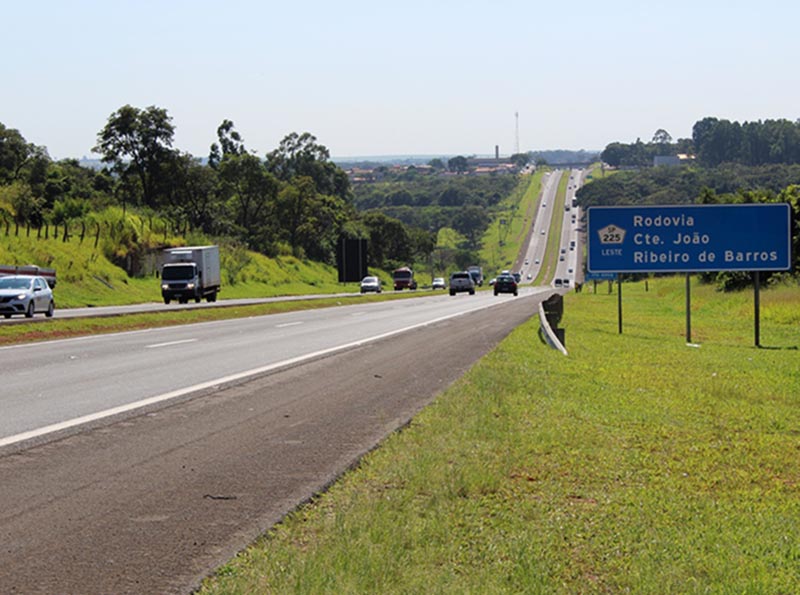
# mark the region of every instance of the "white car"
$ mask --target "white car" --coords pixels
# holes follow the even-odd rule
[[[372,276],[367,276],[362,279],[360,286],[360,292],[363,294],[369,292],[381,293],[382,290],[380,281],[378,277]]]
[[[433,279],[432,284],[432,289],[436,290],[437,289],[446,289],[446,283],[444,278],[438,277]]]
[[[55,309],[53,294],[46,280],[40,276],[17,275],[0,277],[0,312],[6,319],[15,314],[21,314],[28,318],[32,318],[35,313],[43,312],[48,317],[52,317]]]

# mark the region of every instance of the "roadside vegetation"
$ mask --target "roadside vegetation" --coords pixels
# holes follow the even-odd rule
[[[564,320],[569,357],[544,347],[536,337],[536,319],[520,327],[402,431],[394,434],[328,491],[294,513],[205,582],[202,594],[295,593],[793,593],[800,582],[800,439],[800,376],[797,371],[800,319],[800,289],[781,285],[762,294],[762,349],[752,348],[752,296],[749,292],[721,294],[706,284],[693,289],[692,305],[697,348],[684,344],[683,278],[669,277],[624,285],[625,334],[617,334],[616,295],[588,290],[566,296]]]

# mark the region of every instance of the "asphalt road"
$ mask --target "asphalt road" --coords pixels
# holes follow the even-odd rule
[[[432,303],[423,318],[436,321],[403,332],[389,327],[375,309],[350,307],[334,322],[289,319],[284,315],[249,319],[240,326],[196,325],[167,340],[154,332],[116,335],[115,343],[104,343],[98,338],[55,343],[59,361],[42,373],[36,365],[47,365],[34,346],[3,350],[2,405],[5,438],[89,411],[99,413],[121,395],[129,405],[144,395],[180,390],[160,384],[168,369],[185,366],[189,371],[174,375],[178,388],[211,382],[192,397],[179,397],[35,439],[42,443],[11,441],[0,458],[0,593],[188,593],[210,572],[301,503],[324,488],[458,377],[516,326],[535,314],[538,300],[551,294],[526,291],[527,297],[476,295],[400,301]],[[257,352],[261,368],[269,367],[267,352],[273,348],[280,357],[277,370],[265,370],[228,382],[204,379],[215,375],[206,352],[228,352],[241,367],[225,372],[232,377],[254,364],[247,358]],[[335,349],[322,340],[326,324],[334,335],[346,326],[371,328],[369,337],[351,337],[347,348]],[[306,360],[292,354],[284,337],[292,335],[316,355]],[[449,308],[458,303],[477,307],[482,299],[493,305],[455,316]],[[9,375],[6,362],[20,354],[18,376]],[[28,391],[25,385],[49,377],[57,381]],[[72,366],[86,366],[71,380],[62,380]],[[7,423],[6,410],[28,421]],[[9,400],[5,382],[18,382]],[[213,341],[191,333],[212,332]],[[47,398],[50,406],[35,406],[38,400]],[[178,360],[182,352],[191,353],[187,361]],[[156,364],[142,363],[154,354]]]

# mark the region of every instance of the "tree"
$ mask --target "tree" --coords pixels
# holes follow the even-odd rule
[[[489,217],[483,208],[478,206],[471,205],[459,210],[453,220],[453,228],[468,238],[470,247],[474,249],[479,247],[481,237],[489,222]]]
[[[442,159],[438,158],[434,158],[429,161],[428,165],[435,170],[440,171],[440,170],[444,170],[446,166],[445,165]]]
[[[448,160],[448,167],[449,171],[458,173],[462,173],[468,171],[468,162],[466,158],[462,156],[457,156]]]
[[[92,151],[101,155],[103,163],[109,163],[120,176],[135,175],[139,180],[143,203],[150,207],[158,206],[159,185],[163,182],[159,175],[164,163],[173,157],[172,145],[174,130],[171,119],[166,110],[152,106],[142,110],[126,105],[111,114],[104,128],[98,133],[97,144]]]
[[[362,220],[369,233],[369,265],[378,268],[385,268],[410,262],[413,252],[410,238],[407,230],[403,223],[376,211],[370,211],[363,215]]]
[[[307,132],[300,135],[292,133],[284,137],[277,149],[267,154],[266,159],[266,169],[282,182],[289,182],[295,177],[306,176],[312,179],[318,193],[336,196],[349,202],[350,196],[350,185],[348,176],[343,170],[330,161],[330,154],[326,147],[317,143],[316,137]]]
[[[32,159],[37,158],[48,160],[45,148],[27,142],[17,129],[8,129],[0,122],[0,183],[9,183],[19,178],[21,171]]]
[[[216,168],[219,164],[222,158],[227,155],[240,155],[246,152],[242,137],[234,128],[234,123],[230,120],[225,119],[217,129],[217,136],[220,144],[214,143],[210,146],[209,164],[212,168]]]
[[[518,153],[511,155],[510,160],[517,168],[523,168],[529,164],[531,160],[531,155],[528,153]]]
[[[651,143],[661,145],[666,145],[672,143],[672,138],[670,134],[666,130],[662,129],[658,129],[654,134]]]
[[[247,153],[239,155],[229,155],[223,158],[219,166],[219,177],[220,195],[225,202],[235,224],[244,238],[252,247],[270,252],[277,232],[278,222],[273,218],[274,203],[280,189],[280,182],[264,166],[259,158]]]

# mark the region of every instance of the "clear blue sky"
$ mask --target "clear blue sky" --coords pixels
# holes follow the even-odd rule
[[[222,119],[233,120],[247,147],[261,154],[273,149],[288,132],[312,132],[336,157],[411,154],[440,155],[493,153],[495,144],[507,155],[515,145],[515,111],[519,112],[520,149],[601,149],[611,141],[649,140],[660,127],[676,138],[690,136],[693,123],[708,115],[740,121],[800,116],[797,32],[800,5],[797,1],[613,0],[606,2],[409,0],[405,2],[197,0],[91,0],[23,2],[0,0],[3,25],[0,46],[0,123],[19,130],[29,142],[46,146],[53,158],[90,156],[98,133],[112,112],[124,105],[164,107],[174,119],[176,148],[204,157]]]

